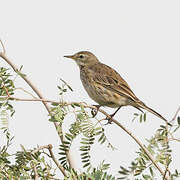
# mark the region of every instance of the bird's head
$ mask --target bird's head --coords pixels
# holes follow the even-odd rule
[[[87,51],[82,51],[80,52],[79,52],[73,55],[68,56],[64,56],[64,57],[69,58],[75,60],[76,64],[77,63],[79,67],[89,65],[96,64],[94,63],[98,62],[98,60],[96,56],[92,53]]]

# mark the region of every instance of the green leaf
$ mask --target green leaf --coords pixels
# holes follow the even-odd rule
[[[177,120],[179,127],[180,125],[180,117],[178,116]]]
[[[60,78],[61,81],[72,91],[74,90],[70,87],[71,86],[67,84],[64,80]]]
[[[153,169],[152,171],[152,167],[149,167],[150,173],[152,177],[154,174]]]
[[[102,145],[106,140],[106,137],[105,136],[101,142]]]
[[[143,118],[142,113],[140,116],[140,123],[141,123]]]
[[[145,112],[143,117],[144,123],[146,120],[146,114]]]
[[[72,141],[73,137],[74,138],[72,134],[66,133],[65,135],[67,139],[71,141]],[[70,139],[68,139],[68,138],[69,138]]]
[[[71,105],[75,106],[80,107],[80,104],[78,103],[75,103]]]
[[[53,106],[58,106],[59,104],[60,103],[56,103],[54,102],[50,104]]]
[[[67,149],[65,148],[69,148],[69,146],[62,144],[60,145],[61,147]]]
[[[173,133],[177,131],[180,127],[179,125],[178,127],[174,129]]]
[[[24,77],[26,77],[26,74],[21,73],[19,70],[16,70],[16,73],[23,78]]]
[[[89,149],[90,146],[80,146],[80,149]]]
[[[86,163],[83,167],[84,168],[90,165],[90,162]]]
[[[98,140],[99,143],[104,137],[104,133],[103,133]]]
[[[58,122],[58,120],[53,117],[55,116],[53,116],[48,120],[51,122]]]
[[[103,131],[99,131],[95,133],[96,136],[101,134]]]
[[[145,180],[150,180],[152,178],[148,175],[142,175]]]
[[[61,163],[64,167],[67,163],[67,161],[66,160],[62,161],[61,162]]]
[[[90,153],[86,152],[79,155],[83,156],[88,154]]]
[[[68,144],[69,146],[70,142],[66,141],[63,141],[63,144]]]
[[[90,158],[89,154],[88,156],[82,156],[81,159],[85,159]]]
[[[65,155],[63,158],[62,156],[59,160],[61,161],[67,158],[66,157]]]

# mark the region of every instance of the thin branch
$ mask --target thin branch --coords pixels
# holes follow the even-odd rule
[[[163,180],[165,180],[167,173],[168,171],[169,173],[168,167],[167,165],[165,172],[163,176]]]
[[[109,139],[107,137],[104,131],[104,134],[108,144],[108,148],[109,147],[113,150],[118,150],[118,148],[114,147],[111,143]],[[94,125],[97,126],[95,125],[100,124],[100,125],[103,129],[103,124],[100,122],[108,119],[104,118],[100,120],[99,120],[94,117],[97,121],[97,124]]]
[[[4,45],[1,39],[0,38],[0,43],[2,47],[3,51],[1,52],[0,51],[0,55],[2,53],[2,54],[6,54],[6,50]]]
[[[165,140],[166,146],[166,156],[165,154],[166,160],[166,166],[165,164],[166,168],[163,176],[163,180],[165,180],[165,179],[167,175],[167,173],[168,171],[170,176],[169,165],[168,158],[169,160],[167,150],[168,150],[169,144],[169,138],[168,133],[169,135],[168,130],[168,124],[166,124],[166,132],[167,132]]]
[[[151,161],[161,174],[163,176],[164,176],[164,172],[161,168],[155,161],[153,157],[149,152],[145,146],[136,138],[133,134],[120,123],[113,118],[112,119],[110,115],[101,109],[98,110],[109,118],[111,118],[112,121],[113,122],[126,132],[131,138],[135,140],[135,141],[141,148],[146,154]],[[167,180],[169,179],[165,177],[165,180]]]
[[[35,153],[39,152],[41,150],[50,148],[49,147],[49,145],[43,145],[45,146],[41,146],[37,148],[30,152],[34,154]]]
[[[51,157],[56,165],[60,170],[64,172],[64,168],[59,164],[54,155],[52,151],[52,145],[51,144],[47,145],[50,147],[48,149],[51,156]],[[63,175],[66,176],[66,174]],[[62,170],[62,168],[63,168],[63,169]]]
[[[175,138],[171,132],[169,132],[169,133],[171,137],[170,139],[169,137],[169,141],[174,141],[172,140],[180,142],[180,138]]]
[[[37,95],[40,99],[44,99],[42,95],[38,89],[36,87],[27,77],[23,76],[21,76],[22,80],[23,78],[24,80],[32,89]],[[0,53],[0,57],[4,59],[13,69],[16,73],[18,72],[18,68],[13,64],[5,54],[5,52],[6,52],[3,44],[2,41],[0,41],[3,47],[3,52]],[[53,122],[57,132],[60,138],[62,144],[63,142],[63,137],[64,139],[63,135],[62,128],[60,124],[56,122]],[[71,158],[69,152],[66,152],[67,160],[69,164],[69,165],[71,168],[75,168]],[[50,116],[51,114],[51,113],[50,109],[47,104],[47,103],[42,101],[42,102],[44,105],[49,114]],[[63,174],[66,172],[62,172]]]
[[[66,176],[64,167],[61,166],[56,159],[52,151],[53,146],[50,144],[42,146],[41,146],[32,151],[31,153],[36,153],[40,151],[41,150],[47,149],[49,151],[50,155],[50,156],[53,160],[56,165],[63,174],[65,176]]]
[[[134,139],[136,143],[140,146],[149,158],[154,165],[159,171],[162,175],[162,176],[166,176],[166,174],[165,173],[155,161],[152,156],[143,144],[128,130],[120,123],[114,119],[110,117],[110,115],[101,109],[98,110],[105,115],[107,117],[111,118],[112,122],[113,122],[127,133],[130,137]],[[28,100],[29,101],[40,101],[43,103],[47,110],[50,115],[51,113],[50,109],[47,104],[48,103],[53,101],[51,101],[45,100],[39,91],[32,83],[27,77],[23,76],[21,76],[26,82],[33,90],[36,93],[40,99],[36,100],[38,99]],[[16,73],[18,71],[17,67],[9,60],[5,54],[6,52],[3,44],[1,40],[0,41],[0,42],[3,48],[3,52],[0,53],[0,57],[2,57],[13,69]],[[54,123],[55,126],[61,140],[62,143],[63,141],[62,128],[58,123]],[[94,106],[88,105],[84,103],[80,103],[84,105],[84,107],[95,109],[98,109]],[[67,159],[69,163],[69,164],[72,168],[72,162],[69,155],[67,153]],[[61,172],[66,176],[65,171],[63,171],[60,167]],[[63,102],[63,105],[67,105],[74,104],[76,103],[70,103],[64,104]],[[51,147],[49,147],[49,152],[52,153],[51,149],[53,148]],[[163,178],[166,180],[168,180],[168,178],[166,177]],[[17,98],[15,99],[14,97],[14,100],[18,100]],[[56,163],[59,163],[55,161],[53,161]],[[58,103],[60,102],[55,102]],[[53,155],[52,158],[54,157]],[[26,100],[27,102],[27,99]]]
[[[39,178],[38,172],[37,171],[36,166],[33,167],[34,175],[34,180],[38,180]]]
[[[180,107],[179,107],[176,112],[173,118],[170,122],[171,123],[176,120],[176,118],[178,114],[180,111]]]
[[[7,96],[7,100],[10,96],[10,95],[7,88],[6,87],[2,81],[2,87],[5,91],[8,97]]]
[[[135,141],[141,148],[146,154],[157,169],[158,169],[162,176],[164,176],[164,172],[161,168],[155,161],[153,157],[149,152],[145,146],[136,138],[133,134],[120,123],[113,118],[107,113],[103,110],[99,108],[99,110],[98,111],[105,115],[106,117],[111,118],[112,121],[113,122],[127,133],[130,137],[134,139]],[[62,104],[59,102],[50,100],[40,99],[23,99],[12,97],[10,97],[11,100],[11,98],[15,100],[30,101],[39,101],[51,103],[57,103]],[[86,108],[96,109],[97,110],[97,107],[95,106],[90,105],[80,102],[81,103],[75,102],[63,102],[62,105],[66,106],[74,104],[77,104],[82,105]],[[167,176],[166,178],[165,176],[165,180],[168,180]]]
[[[55,101],[42,99],[34,98],[33,99],[27,98],[19,98],[11,96],[0,96],[0,100],[6,100],[8,97],[9,100],[22,101],[31,101],[31,102],[35,101],[49,103],[61,103],[57,101]]]
[[[15,88],[15,90],[20,90],[24,92],[29,95],[35,99],[38,97],[36,97],[31,93],[24,89],[20,87],[19,88]]]
[[[5,171],[3,171],[5,176],[6,176],[7,179],[9,179],[9,175],[7,171],[5,166],[6,166],[5,164],[4,167],[0,167],[3,168],[1,169]]]
[[[126,132],[129,136],[135,140],[135,141],[142,149],[146,154],[157,169],[158,169],[162,176],[164,176],[164,172],[161,168],[155,161],[153,157],[149,152],[145,146],[136,138],[133,134],[120,123],[113,118],[112,119],[110,115],[103,110],[99,108],[99,110],[97,110],[106,116],[106,117],[111,118],[112,121],[113,122]],[[82,103],[80,103],[84,105],[84,107],[87,107],[93,109],[97,109],[97,107],[89,105]],[[169,180],[166,176],[165,179],[165,180]],[[76,104],[74,103],[66,103],[69,104]]]
[[[180,139],[176,138],[171,138],[168,140],[172,141],[175,141],[180,142]]]

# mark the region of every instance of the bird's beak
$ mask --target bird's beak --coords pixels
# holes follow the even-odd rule
[[[63,56],[67,58],[74,59],[74,55],[66,55],[68,56]]]

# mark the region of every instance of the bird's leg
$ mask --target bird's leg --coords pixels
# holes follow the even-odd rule
[[[92,105],[94,106],[98,109],[92,109],[91,112],[93,118],[97,115],[98,111],[101,106],[102,105]]]
[[[116,110],[113,114],[110,115],[111,118],[107,117],[105,118],[109,121],[108,122],[107,124],[111,124],[112,122],[112,120],[111,120],[114,116],[119,110],[121,107],[121,106],[117,109]]]

